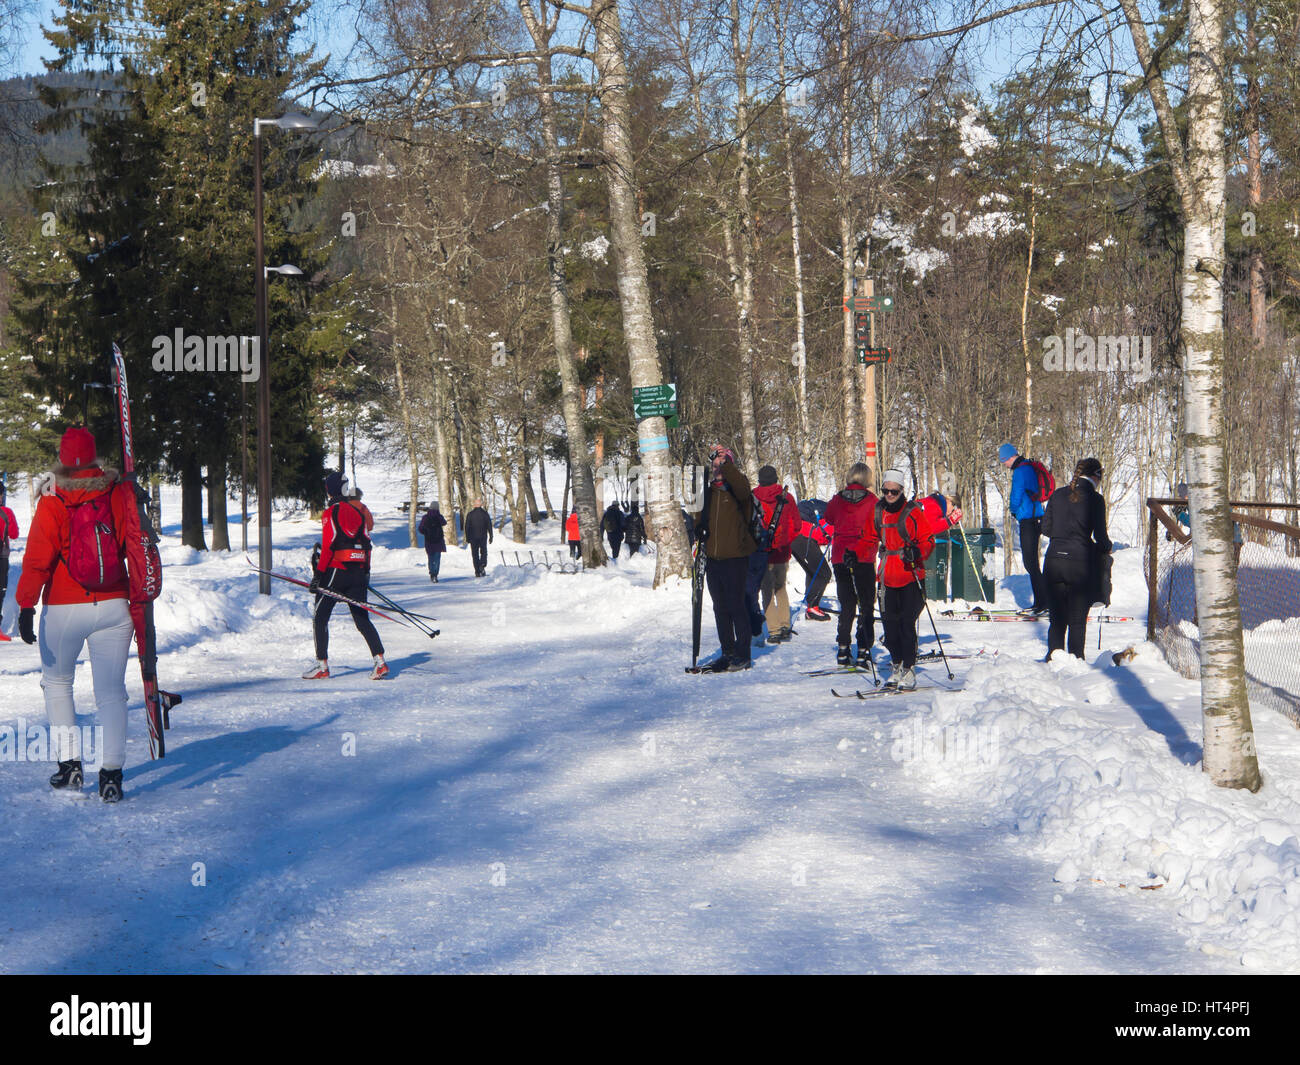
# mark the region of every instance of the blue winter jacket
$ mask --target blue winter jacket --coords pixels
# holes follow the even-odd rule
[[[1012,482],[1010,500],[1010,510],[1017,520],[1024,520],[1041,517],[1045,510],[1045,504],[1033,500],[1032,495],[1037,493],[1039,487],[1037,475],[1029,462],[1022,455],[1012,469]]]

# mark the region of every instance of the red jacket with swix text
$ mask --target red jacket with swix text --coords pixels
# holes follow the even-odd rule
[[[323,528],[319,571],[323,573],[331,568],[341,569],[347,566],[363,565],[369,567],[371,544],[366,534],[365,517],[357,505],[348,500],[343,500],[327,507],[323,515]]]
[[[843,562],[845,551],[853,551],[860,562],[874,561],[878,542],[873,523],[873,518],[877,497],[867,489],[855,483],[851,483],[834,496],[827,506],[824,517],[833,528],[831,561],[833,565]]]
[[[121,481],[116,470],[91,467],[71,474],[59,474],[41,488],[41,496],[29,531],[21,574],[15,595],[19,608],[35,607],[40,598],[48,606],[98,602],[130,598],[126,573],[119,583],[97,592],[87,591],[72,576],[64,560],[70,547],[71,525],[68,504],[75,506],[103,494],[110,494],[114,536],[125,555],[125,545],[140,538],[139,515],[132,487]]]

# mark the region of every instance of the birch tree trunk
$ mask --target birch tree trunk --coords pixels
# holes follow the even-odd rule
[[[633,388],[663,384],[652,313],[648,277],[637,210],[634,155],[632,148],[628,82],[620,17],[616,0],[593,0],[589,16],[595,31],[604,167],[609,196],[612,246]],[[673,575],[686,577],[690,566],[684,526],[671,491],[670,462],[665,418],[654,416],[638,423],[639,449],[648,510],[652,518],[657,549],[655,587]]]
[[[851,106],[851,91],[848,68],[851,22],[851,0],[837,0],[839,17],[838,64],[840,108],[839,121],[839,215],[842,299],[846,308],[853,295],[856,247],[849,193],[851,162],[850,110]],[[836,474],[836,481],[857,457],[856,452],[860,438],[855,367],[854,316],[849,309],[842,312],[841,395],[844,422],[841,440],[841,472]]]
[[[1257,791],[1261,783],[1245,683],[1244,651],[1233,549],[1222,409],[1225,344],[1223,321],[1223,276],[1225,267],[1226,173],[1224,136],[1225,0],[1186,0],[1188,23],[1187,135],[1184,143],[1135,0],[1121,0],[1158,120],[1182,210],[1185,231],[1181,303],[1181,337],[1184,349],[1184,452],[1186,461],[1201,672],[1203,728],[1203,768],[1216,785]]]
[[[807,379],[807,352],[805,326],[804,290],[801,250],[800,209],[795,170],[788,96],[788,92],[784,87],[781,96],[781,131],[783,140],[791,232],[791,245],[795,302],[795,341],[793,353],[796,372],[797,396],[796,445],[799,460],[799,485],[801,496],[808,494],[814,481],[809,423]],[[781,86],[786,86],[786,72],[784,42],[786,11],[782,6],[777,13],[779,77]]]
[[[739,394],[744,471],[755,485],[760,459],[754,399],[755,343],[753,323],[754,259],[754,222],[750,191],[751,169],[748,102],[748,66],[753,27],[751,23],[748,41],[743,41],[739,0],[730,0],[729,24],[736,91],[734,125],[738,153],[734,215],[736,219],[738,262],[732,265],[733,288],[736,302],[739,349]]]
[[[1025,375],[1024,382],[1025,410],[1025,425],[1023,449],[1025,454],[1032,454],[1033,421],[1032,416],[1032,365],[1027,333],[1028,304],[1030,295],[1032,268],[1036,238],[1036,189],[1031,183],[1030,196],[1029,246],[1026,259],[1025,278],[1020,320]]]
[[[402,356],[398,353],[395,346],[396,383],[398,387],[399,401],[403,419],[410,469],[410,480],[408,522],[409,545],[414,548],[419,546],[417,535],[419,484],[418,452],[416,444],[409,401],[405,381]]]
[[[606,558],[599,530],[599,512],[583,414],[585,399],[574,357],[569,299],[563,257],[564,186],[559,157],[559,145],[553,92],[543,92],[538,95],[541,112],[547,171],[547,259],[550,287],[551,326],[561,390],[562,411],[565,424],[569,469],[572,476],[574,504],[578,512],[585,566],[591,568],[605,565]],[[532,38],[542,56],[537,63],[539,84],[552,85],[552,59],[548,47],[556,25],[533,11],[529,0],[519,0],[519,9]],[[564,523],[570,511],[566,508],[559,518]],[[561,12],[557,7],[553,18],[558,21]]]

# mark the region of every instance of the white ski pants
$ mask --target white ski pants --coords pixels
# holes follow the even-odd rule
[[[102,767],[110,769],[122,768],[125,759],[127,708],[125,671],[134,629],[126,599],[112,599],[99,602],[46,606],[41,616],[39,642],[42,665],[42,687],[54,744],[61,748],[53,753],[58,761],[80,756],[82,752],[67,750],[76,720],[73,689],[77,661],[84,647],[88,647],[98,723],[103,729]]]

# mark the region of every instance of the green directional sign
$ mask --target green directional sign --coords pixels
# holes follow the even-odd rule
[[[634,415],[637,420],[653,417],[675,418],[677,412],[676,384],[669,384],[637,388],[633,388]]]

